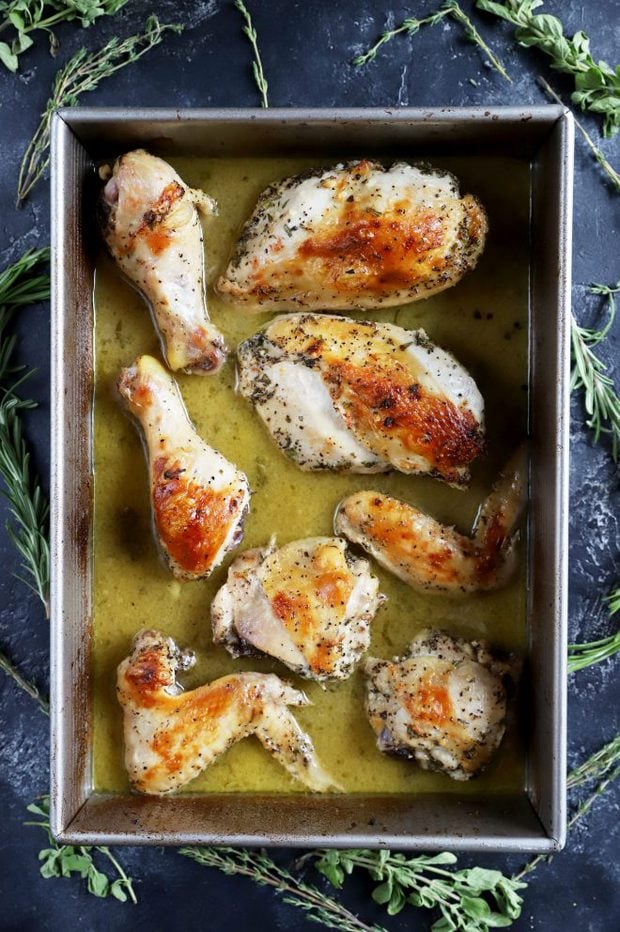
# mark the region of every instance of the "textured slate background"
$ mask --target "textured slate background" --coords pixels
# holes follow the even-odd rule
[[[518,48],[510,38],[510,29],[483,15],[473,16],[515,80],[510,86],[488,68],[477,48],[464,41],[456,25],[441,25],[411,38],[397,38],[364,70],[353,70],[349,60],[374,41],[385,26],[400,22],[406,14],[424,15],[435,8],[433,2],[352,0],[299,2],[248,0],[258,31],[272,106],[380,106],[521,104],[546,102],[534,79],[544,73],[561,92],[569,91],[569,81],[550,72],[542,54]],[[48,788],[48,722],[28,697],[2,676],[0,782],[3,830],[0,851],[1,929],[54,930],[63,928],[133,930],[173,927],[300,928],[306,923],[301,914],[250,882],[203,870],[171,850],[134,848],[122,851],[122,861],[138,882],[139,907],[90,898],[76,881],[44,881],[38,874],[37,853],[44,840],[38,829],[22,827],[25,805]],[[251,78],[249,46],[241,33],[239,16],[228,0],[201,2],[165,0],[156,5],[161,21],[182,21],[189,27],[87,96],[88,105],[201,106],[253,106],[259,101]],[[19,256],[27,246],[49,243],[48,188],[43,181],[20,212],[12,207],[20,158],[47,98],[54,72],[83,43],[95,49],[111,35],[135,32],[156,4],[132,0],[127,9],[85,32],[68,25],[57,30],[61,45],[58,60],[50,59],[44,38],[24,58],[18,77],[0,73],[0,269]],[[574,401],[571,469],[570,610],[572,640],[600,636],[610,629],[601,597],[620,581],[620,527],[617,474],[605,445],[592,449],[578,399]],[[588,817],[572,831],[567,849],[533,875],[518,929],[608,930],[617,927],[620,905],[617,826],[618,788],[608,791]],[[584,294],[590,281],[613,282],[618,279],[618,200],[578,138],[576,157],[574,264],[574,308],[581,321],[595,321],[600,304]],[[35,598],[12,575],[18,568],[15,554],[4,533],[0,537],[0,645],[44,691],[48,684],[48,625]],[[571,766],[612,737],[618,728],[618,665],[609,662],[573,676],[570,683],[570,762]],[[27,310],[20,328],[19,357],[39,368],[29,390],[42,404],[27,422],[37,467],[44,478],[49,466],[48,306]],[[549,0],[544,9],[560,14],[568,33],[585,28],[597,55],[615,64],[620,36],[617,0],[586,3]],[[350,881],[345,899],[369,920],[384,921],[384,913],[368,905],[369,886],[362,879]],[[385,924],[395,929],[430,927],[426,914],[411,912]],[[618,355],[619,320],[604,352],[620,379]],[[484,859],[486,864],[514,871],[521,859],[497,856]],[[613,163],[620,163],[618,141],[602,144]],[[598,122],[584,117],[587,127],[597,138]]]

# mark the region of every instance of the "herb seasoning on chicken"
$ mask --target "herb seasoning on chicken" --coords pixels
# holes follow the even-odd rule
[[[344,679],[350,676],[370,642],[370,625],[383,598],[378,592],[378,580],[370,573],[369,562],[350,553],[344,540],[336,538],[309,538],[289,543],[276,550],[274,540],[265,548],[247,551],[234,560],[229,570],[227,581],[214,598],[211,608],[214,642],[224,644],[233,657],[265,653],[277,658],[298,674],[319,681]]]
[[[130,656],[118,666],[117,693],[124,715],[125,763],[133,788],[145,794],[164,795],[182,787],[212,763],[235,743],[253,734],[291,775],[312,790],[320,792],[337,787],[318,762],[311,740],[301,729],[287,706],[300,706],[309,703],[305,695],[273,675],[246,672],[224,677],[185,693],[176,680],[177,672],[189,669],[196,662],[191,652],[180,651],[173,640],[154,630],[143,630],[135,636]]]
[[[216,286],[221,295],[248,311],[333,310],[388,307],[424,298],[455,285],[476,263],[484,247],[487,228],[486,213],[473,195],[460,196],[458,181],[452,174],[426,166],[399,162],[387,168],[368,159],[328,169],[320,169],[284,179],[264,190],[236,245],[230,264]]]
[[[204,274],[203,235],[198,210],[209,215],[216,211],[215,202],[201,191],[190,189],[166,162],[142,150],[135,150],[124,155],[115,162],[112,175],[103,189],[100,202],[103,234],[111,254],[123,272],[149,303],[167,363],[172,370],[198,374],[213,373],[219,369],[227,356],[223,337],[209,319],[206,300]]]
[[[380,751],[413,759],[424,769],[442,771],[455,780],[466,780],[478,774],[488,763],[504,736],[507,698],[504,680],[513,676],[513,665],[494,656],[482,642],[454,638],[442,631],[424,629],[412,642],[406,656],[389,661],[368,658],[364,665],[367,681],[366,709]]]
[[[394,325],[315,314],[283,315],[238,347],[239,391],[252,402],[279,447],[303,469],[329,469],[362,473],[384,472],[393,469],[406,473],[431,475],[457,487],[469,482],[469,466],[484,446],[484,404],[474,380],[450,353],[434,345],[422,330],[408,331]]]
[[[228,551],[239,543],[243,535],[243,523],[248,511],[250,494],[246,476],[218,452],[206,444],[196,433],[189,419],[178,388],[174,380],[154,358],[142,356],[120,374],[118,388],[128,410],[138,421],[144,438],[150,474],[151,498],[156,537],[173,574],[179,579],[195,579],[207,577],[220,563]]]

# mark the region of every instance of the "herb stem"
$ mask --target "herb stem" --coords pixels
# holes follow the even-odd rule
[[[243,32],[250,42],[253,52],[254,58],[252,64],[253,76],[261,97],[261,107],[265,109],[269,107],[268,96],[268,83],[265,77],[262,62],[258,45],[258,38],[256,30],[253,25],[250,13],[242,0],[235,0],[235,6],[240,12],[244,20]]]
[[[297,879],[285,868],[278,866],[266,853],[226,847],[220,848],[192,848],[180,848],[179,853],[195,861],[202,866],[217,868],[227,875],[246,876],[261,885],[270,886],[283,896],[284,901],[305,911],[309,919],[329,927],[349,932],[387,932],[383,927],[376,925],[368,925],[348,910],[345,906],[313,886]]]
[[[144,32],[133,35],[121,41],[115,37],[99,50],[90,53],[84,48],[80,49],[56,75],[52,92],[35,133],[28,145],[21,162],[17,192],[17,206],[21,204],[44,173],[49,163],[50,128],[53,115],[61,107],[74,106],[81,95],[96,88],[102,80],[111,76],[129,64],[136,61],[162,41],[166,32],[181,32],[183,27],[177,24],[162,24],[153,14],[146,22]]]
[[[44,714],[49,715],[49,703],[40,693],[36,685],[25,679],[19,671],[2,651],[0,651],[0,667],[16,684],[21,689],[37,702],[40,709]]]
[[[109,849],[108,846],[103,845],[98,847],[98,850],[110,861],[117,873],[134,905],[137,905],[138,901],[135,893],[133,889],[133,883],[126,873],[122,866]]]

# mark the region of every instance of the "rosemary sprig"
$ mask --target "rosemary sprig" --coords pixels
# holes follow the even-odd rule
[[[616,735],[611,741],[595,752],[583,763],[577,767],[567,776],[567,787],[569,791],[578,789],[593,782],[598,781],[595,787],[584,800],[580,803],[567,823],[567,829],[572,828],[590,809],[597,800],[620,775],[620,735]],[[513,879],[519,881],[525,876],[533,871],[541,862],[550,860],[552,855],[541,854],[536,856],[526,863],[520,871],[513,875]]]
[[[11,28],[16,35],[10,40],[10,44],[4,41],[0,42],[0,61],[10,72],[17,72],[19,64],[18,57],[35,43],[30,34],[37,31],[46,32],[49,37],[51,53],[56,54],[58,43],[51,29],[60,23],[79,19],[81,27],[89,27],[98,17],[115,14],[128,0],[0,0],[0,34]]]
[[[25,679],[20,672],[3,652],[0,650],[0,667],[16,684],[21,689],[37,702],[40,708],[45,714],[49,715],[49,703],[40,693],[36,685]]]
[[[602,151],[596,145],[593,140],[580,121],[573,114],[573,118],[576,126],[592,153],[595,159],[610,179],[616,190],[620,193],[620,175],[609,162]],[[539,76],[538,82],[547,94],[558,103],[564,106],[563,102],[560,97],[543,77]]]
[[[572,355],[573,365],[571,376],[571,391],[584,389],[584,405],[588,416],[587,425],[593,432],[593,443],[598,443],[604,433],[611,437],[612,455],[616,462],[620,437],[620,398],[616,391],[613,379],[606,374],[607,366],[593,351],[607,336],[614,322],[616,308],[615,296],[620,290],[620,281],[614,286],[594,284],[589,288],[590,293],[607,297],[608,322],[600,329],[592,329],[581,327],[573,316],[571,322]]]
[[[367,925],[344,906],[316,887],[296,878],[285,868],[278,865],[263,851],[255,851],[225,847],[217,848],[180,848],[178,852],[203,866],[216,868],[225,874],[249,877],[258,884],[271,887],[281,894],[284,902],[302,909],[306,914],[308,919],[343,932],[387,932],[380,925]]]
[[[30,474],[30,455],[22,433],[21,412],[37,407],[33,400],[22,400],[15,395],[15,389],[32,373],[14,365],[12,360],[16,338],[5,331],[17,308],[49,298],[49,276],[39,271],[41,266],[49,257],[49,249],[26,250],[20,259],[0,273],[0,474],[5,486],[3,492],[8,501],[13,524],[7,524],[7,532],[22,558],[25,577],[18,577],[40,597],[48,616],[49,554],[47,535],[48,505],[36,476]]]
[[[445,18],[450,17],[464,27],[465,37],[482,49],[493,66],[507,81],[512,82],[501,62],[482,37],[470,19],[465,13],[456,0],[447,0],[434,12],[423,18],[407,17],[398,27],[384,32],[375,44],[364,53],[356,56],[353,60],[352,64],[357,67],[362,66],[374,60],[381,47],[397,35],[404,34],[411,36],[417,34],[422,27],[427,25],[434,26]]]
[[[137,899],[133,886],[134,881],[128,876],[119,862],[107,846],[81,846],[59,845],[51,834],[49,820],[49,796],[43,796],[39,804],[33,803],[27,806],[28,811],[39,817],[39,821],[26,821],[25,825],[38,826],[46,831],[50,846],[39,851],[40,873],[44,878],[59,877],[69,877],[76,874],[85,879],[88,892],[94,896],[102,898],[110,895],[123,903],[129,899],[137,905]],[[107,860],[117,875],[114,880],[97,867],[93,855],[94,851]]]
[[[261,58],[258,46],[258,37],[249,12],[242,0],[234,0],[234,5],[242,14],[244,21],[243,31],[252,46],[253,54],[252,70],[255,82],[259,91],[261,98],[261,108],[269,108],[268,97],[268,83],[265,77]]]
[[[613,136],[620,127],[620,67],[613,69],[604,61],[596,61],[590,53],[590,40],[583,31],[579,31],[571,38],[565,36],[562,24],[557,17],[547,14],[535,14],[534,10],[543,5],[543,0],[476,0],[476,7],[503,19],[516,26],[515,38],[521,46],[538,48],[551,58],[551,68],[573,76],[575,89],[570,97],[580,108],[603,116],[603,131],[605,136]]]
[[[432,925],[433,932],[449,932],[456,929],[465,932],[486,932],[491,928],[510,925],[520,916],[523,901],[518,891],[525,888],[527,884],[505,876],[501,872],[477,867],[455,871],[446,870],[445,867],[457,863],[456,855],[448,852],[430,856],[424,855],[413,857],[384,850],[374,851],[366,849],[340,850],[324,849],[305,856],[315,858],[314,867],[336,887],[342,888],[345,877],[358,868],[366,870],[372,879],[379,882],[372,893],[373,901],[386,906],[389,915],[397,915],[407,904],[428,909],[439,909],[442,917]]]
[[[595,641],[583,643],[572,644],[568,645],[568,672],[573,673],[613,656],[620,651],[620,629],[616,633]],[[620,611],[620,586],[605,598],[610,607],[610,616]]]
[[[75,106],[82,94],[95,89],[104,80],[126,66],[136,61],[161,42],[167,32],[181,33],[183,27],[178,24],[161,24],[156,16],[150,16],[146,22],[144,31],[121,40],[115,36],[105,46],[94,52],[89,52],[84,48],[80,49],[56,75],[51,96],[41,117],[40,123],[23,156],[18,179],[17,200],[18,205],[24,200],[45,171],[49,163],[50,128],[53,114],[62,107]]]

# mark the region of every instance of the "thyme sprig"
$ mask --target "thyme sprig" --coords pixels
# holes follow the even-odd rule
[[[576,808],[567,824],[568,829],[572,828],[577,822],[583,818],[599,798],[620,775],[620,735],[616,735],[613,739],[593,754],[584,762],[569,773],[567,780],[567,789],[572,792],[597,781],[595,787],[589,794]],[[552,855],[541,854],[536,856],[526,863],[522,869],[513,875],[513,879],[519,881],[525,876],[533,871],[541,862],[550,860]]]
[[[395,37],[402,34],[412,36],[418,33],[423,26],[434,26],[446,18],[452,18],[462,26],[467,39],[480,47],[487,56],[492,65],[507,81],[512,82],[502,63],[485,41],[456,0],[447,0],[434,12],[423,18],[408,17],[398,26],[383,33],[374,45],[364,53],[356,56],[351,63],[358,68],[374,60],[381,47]]]
[[[572,359],[573,365],[571,376],[571,391],[583,390],[585,410],[588,416],[587,425],[593,432],[593,442],[598,444],[603,434],[611,437],[612,457],[617,461],[620,438],[620,400],[613,380],[607,373],[607,366],[594,352],[594,348],[605,340],[613,324],[616,310],[615,297],[620,290],[620,281],[615,285],[593,284],[589,290],[591,294],[600,295],[606,298],[608,316],[606,324],[598,329],[581,327],[573,316],[571,322]]]
[[[39,707],[44,714],[49,715],[49,701],[43,697],[35,684],[25,679],[17,668],[4,653],[0,650],[0,667],[16,684],[19,688],[36,701]]]
[[[344,878],[358,868],[366,870],[372,879],[380,884],[372,891],[373,901],[385,906],[389,915],[397,915],[407,904],[428,909],[438,909],[442,917],[432,925],[433,932],[486,932],[491,928],[510,925],[520,916],[523,901],[518,891],[525,888],[527,884],[505,876],[499,871],[477,867],[455,871],[444,869],[457,863],[456,855],[448,852],[413,857],[384,850],[374,851],[366,849],[340,850],[325,850],[310,853],[310,857],[317,857],[313,866],[339,889],[343,886]]]
[[[613,656],[620,651],[620,629],[614,633],[601,639],[589,642],[572,644],[568,645],[568,672],[573,673]],[[611,617],[620,610],[620,586],[605,598],[609,605],[609,609]]]
[[[132,903],[137,904],[137,899],[133,886],[134,881],[128,876],[120,863],[107,846],[81,846],[59,845],[51,834],[49,819],[49,796],[43,796],[39,803],[32,803],[26,807],[29,812],[39,817],[39,821],[28,821],[23,824],[41,827],[47,834],[50,846],[39,851],[40,871],[43,878],[62,877],[67,878],[76,874],[86,881],[86,886],[89,893],[100,898],[112,896],[123,903],[130,899]],[[117,876],[112,878],[98,868],[94,857],[95,853],[109,862]]]
[[[115,14],[128,0],[0,0],[0,33],[12,30],[15,35],[9,42],[0,41],[0,61],[10,72],[17,72],[19,65],[19,56],[34,45],[31,33],[39,31],[47,33],[49,37],[51,54],[55,54],[58,48],[58,43],[52,29],[60,23],[78,20],[83,28],[89,27],[100,17]]]
[[[573,118],[576,126],[592,153],[593,156],[612,183],[616,191],[620,192],[620,175],[608,160],[581,123],[573,114]],[[545,92],[554,100],[558,103],[564,106],[562,99],[543,77],[539,76],[538,82]]]
[[[613,136],[620,127],[620,65],[614,69],[605,62],[595,60],[590,51],[590,40],[583,31],[579,31],[571,38],[565,36],[562,24],[557,17],[547,14],[537,14],[533,12],[542,5],[544,0],[476,0],[476,8],[494,15],[516,26],[515,38],[521,46],[538,48],[551,58],[551,67],[574,78],[574,90],[571,96],[572,101],[585,111],[589,111],[603,117],[603,131],[605,136]]]
[[[258,37],[249,12],[242,0],[234,0],[235,7],[239,10],[243,17],[244,21],[243,31],[252,46],[253,54],[252,70],[255,82],[259,91],[261,98],[261,107],[265,109],[269,107],[268,96],[268,83],[265,77],[262,62],[258,45]]]
[[[40,597],[48,616],[49,564],[49,549],[47,537],[48,504],[37,477],[31,473],[29,451],[22,432],[21,413],[36,407],[36,402],[19,398],[14,392],[33,372],[13,364],[16,336],[7,334],[7,327],[17,309],[49,297],[49,274],[39,271],[49,257],[49,249],[26,250],[17,261],[0,273],[0,475],[4,484],[3,492],[8,502],[12,522],[7,523],[7,532],[22,558],[22,565],[25,575],[18,577]]]
[[[314,886],[294,877],[289,870],[277,864],[263,851],[254,851],[227,847],[215,848],[192,847],[179,849],[180,854],[193,860],[204,867],[214,867],[227,875],[244,876],[249,878],[260,885],[269,886],[282,895],[283,901],[304,911],[308,919],[343,932],[387,932],[382,926],[366,924],[351,912],[342,904]]]
[[[48,101],[36,131],[25,151],[20,168],[17,191],[17,201],[18,205],[24,200],[44,173],[49,163],[50,128],[53,115],[59,108],[75,106],[81,95],[98,87],[99,83],[140,58],[160,43],[168,32],[180,33],[184,27],[179,24],[161,24],[156,16],[150,16],[145,23],[144,31],[121,40],[117,37],[112,38],[105,46],[91,53],[84,48],[79,50],[56,75],[53,86],[52,95]]]

